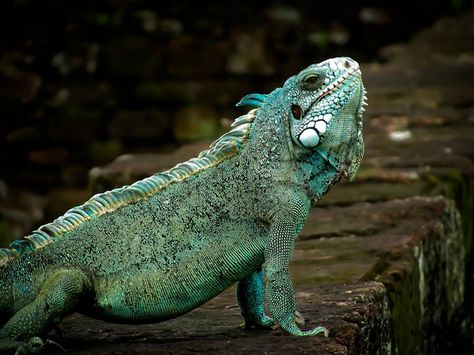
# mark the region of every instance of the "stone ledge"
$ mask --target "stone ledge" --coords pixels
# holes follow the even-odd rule
[[[308,328],[323,324],[330,330],[329,338],[300,338],[284,336],[278,331],[247,331],[238,327],[243,322],[236,303],[234,287],[187,315],[158,324],[138,325],[122,325],[102,322],[75,314],[62,322],[63,338],[52,337],[74,354],[97,354],[134,351],[139,352],[181,353],[200,352],[266,353],[310,352],[320,354],[384,354],[390,350],[400,353],[421,353],[428,349],[437,350],[435,340],[442,335],[442,326],[449,322],[464,300],[464,254],[463,239],[458,212],[451,201],[440,197],[425,198],[415,197],[402,200],[374,203],[363,202],[348,206],[332,206],[314,209],[297,243],[291,269],[294,282],[298,309],[306,318]]]
[[[388,310],[388,302],[384,286],[378,281],[345,285],[300,288],[296,294],[299,309],[305,316],[307,329],[324,323],[330,330],[329,338],[320,337],[302,338],[287,336],[278,331],[244,330],[238,307],[235,301],[234,287],[215,298],[203,306],[179,318],[158,324],[142,325],[126,325],[107,323],[94,320],[75,314],[62,322],[63,339],[56,339],[68,348],[69,354],[140,353],[180,354],[197,353],[234,353],[238,354],[259,353],[286,354],[292,352],[305,352],[321,354],[384,354],[390,347],[390,316]],[[87,339],[86,345],[82,339]]]

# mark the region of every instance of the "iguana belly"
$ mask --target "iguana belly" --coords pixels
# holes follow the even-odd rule
[[[237,281],[246,277],[262,263],[263,256],[255,256],[254,260],[249,260],[230,272],[224,270],[219,266],[215,266],[216,270],[212,273],[206,272],[180,273],[176,270],[171,269],[166,272],[141,272],[126,277],[110,278],[99,282],[98,292],[92,314],[96,317],[129,323],[166,320],[183,314],[195,308],[216,296]],[[182,276],[177,277],[178,273]]]
[[[180,259],[176,264],[163,267],[163,265],[143,265],[140,270],[135,270],[128,273],[122,272],[118,276],[110,275],[97,279],[95,287],[95,304],[91,313],[95,317],[124,322],[154,322],[169,319],[185,313],[199,306],[217,295],[236,282],[246,277],[262,265],[265,242],[265,237],[261,235],[263,229],[257,230],[248,226],[241,226],[240,231],[245,233],[238,237],[226,238],[221,236],[207,239],[215,241],[202,248],[193,251],[185,258]]]

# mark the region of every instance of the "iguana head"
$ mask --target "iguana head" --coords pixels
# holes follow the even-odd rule
[[[358,63],[347,57],[329,59],[318,64],[312,65],[302,71],[297,75],[288,79],[283,88],[288,99],[289,127],[292,143],[301,154],[318,154],[323,158],[343,176],[352,180],[360,165],[364,151],[364,144],[362,135],[363,113],[366,102],[365,92]]]

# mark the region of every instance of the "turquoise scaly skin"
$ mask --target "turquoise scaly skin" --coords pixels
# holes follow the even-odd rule
[[[310,336],[328,332],[322,327],[301,331],[295,321],[295,304],[289,266],[296,237],[302,228],[310,209],[342,176],[353,179],[363,157],[362,118],[365,101],[365,93],[358,64],[350,58],[333,58],[307,68],[268,95],[256,94],[246,95],[237,106],[257,107],[235,121],[233,130],[219,139],[198,157],[165,172],[125,187],[92,197],[88,202],[69,211],[62,217],[0,251],[0,317],[4,324],[0,331],[0,351],[17,349],[21,352],[33,351],[44,343],[37,337],[44,335],[63,318],[74,311],[105,320],[129,323],[157,322],[176,317],[197,307],[238,281],[238,300],[247,326],[267,328],[277,325],[291,335]],[[268,317],[264,311],[265,302],[269,312]]]

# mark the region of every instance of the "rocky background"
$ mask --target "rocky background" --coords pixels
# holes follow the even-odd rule
[[[131,182],[196,155],[229,126],[230,120],[243,112],[232,106],[247,92],[268,92],[307,65],[335,55],[349,55],[361,62],[369,99],[365,128],[367,153],[355,184],[338,184],[313,211],[297,243],[292,270],[299,310],[306,316],[307,327],[322,323],[330,329],[330,338],[297,339],[274,332],[250,332],[237,327],[241,321],[232,289],[186,316],[157,325],[132,326],[103,323],[74,314],[63,322],[62,332],[49,334],[72,354],[98,353],[273,353],[306,352],[326,354],[423,354],[474,353],[473,221],[474,207],[474,13],[471,0],[381,3],[374,1],[344,2],[239,2],[206,7],[184,2],[124,1],[16,1],[0,10],[0,110],[1,118],[0,237],[1,246],[85,200],[93,193]]]

